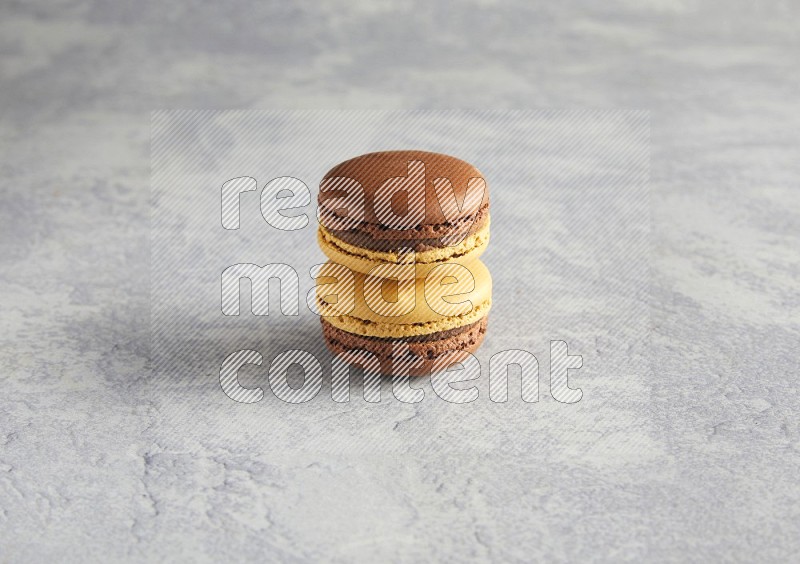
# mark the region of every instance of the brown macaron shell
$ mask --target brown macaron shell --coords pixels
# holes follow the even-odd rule
[[[485,317],[469,325],[426,335],[396,339],[365,336],[347,332],[332,325],[321,317],[323,333],[328,348],[335,354],[361,350],[374,354],[379,360],[381,373],[385,375],[393,374],[396,368],[393,350],[395,344],[402,343],[404,349],[407,353],[406,362],[413,362],[408,375],[415,376],[427,375],[438,369],[442,369],[467,357],[467,353],[474,353],[483,342],[489,318]],[[441,359],[447,355],[445,364],[437,366],[437,359]]]
[[[386,151],[362,155],[339,164],[326,173],[321,184],[336,178],[347,178],[357,181],[364,190],[363,221],[349,229],[335,229],[336,218],[347,217],[349,213],[328,207],[327,202],[343,197],[343,192],[339,190],[320,191],[318,200],[320,222],[336,237],[350,244],[376,251],[390,251],[405,247],[419,252],[427,249],[448,246],[443,239],[454,234],[468,236],[482,229],[489,220],[489,189],[481,172],[474,166],[462,160],[447,155],[424,151]],[[416,227],[405,229],[392,229],[382,224],[375,211],[375,199],[382,185],[392,178],[409,176],[409,164],[412,160],[424,162],[425,194],[425,216]],[[465,206],[463,210],[450,210],[447,217],[443,211],[433,182],[440,178],[448,179],[457,203],[463,206],[469,183],[479,178],[485,187],[480,205]]]

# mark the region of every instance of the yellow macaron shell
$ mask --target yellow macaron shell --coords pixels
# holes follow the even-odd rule
[[[339,239],[324,227],[320,225],[318,232],[318,244],[326,256],[334,262],[345,265],[351,269],[365,274],[370,272],[373,267],[380,264],[397,264],[403,262],[403,257],[399,253],[374,251],[349,244]],[[439,265],[449,263],[468,265],[480,257],[488,246],[490,235],[490,224],[488,221],[479,231],[467,236],[457,244],[415,253],[414,259],[417,264],[417,276],[423,276]]]
[[[485,317],[491,306],[492,281],[487,267],[476,259],[467,265],[452,263],[431,266],[425,274],[419,275],[420,264],[398,265],[379,265],[370,276],[351,270],[346,265],[329,262],[320,268],[315,292],[318,311],[331,325],[348,332],[366,336],[397,338],[428,334],[469,325]]]

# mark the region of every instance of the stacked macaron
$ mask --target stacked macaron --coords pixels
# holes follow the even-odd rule
[[[364,359],[377,359],[381,373],[425,374],[444,368],[475,351],[484,340],[491,301],[491,276],[478,258],[489,243],[489,194],[484,177],[474,166],[450,156],[422,151],[389,151],[363,155],[337,165],[326,174],[320,185],[318,242],[330,261],[318,272],[316,297],[326,344],[335,353],[363,364]]]

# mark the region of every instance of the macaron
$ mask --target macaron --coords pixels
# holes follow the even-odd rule
[[[356,271],[369,274],[376,266],[390,264],[417,263],[419,276],[441,264],[452,263],[467,265],[481,256],[488,244],[490,223],[488,186],[481,172],[474,166],[458,158],[433,152],[403,150],[370,153],[342,162],[326,173],[320,185],[318,201],[318,243],[327,257]]]
[[[477,259],[468,265],[448,263],[430,269],[424,277],[414,277],[416,265],[394,265],[381,268],[380,276],[369,276],[333,262],[326,263],[319,270],[315,295],[325,341],[330,350],[351,362],[360,358],[347,355],[364,351],[373,355],[382,374],[397,374],[403,371],[410,375],[422,375],[441,370],[475,352],[483,341],[487,329],[488,315],[492,301],[492,283],[488,268]]]

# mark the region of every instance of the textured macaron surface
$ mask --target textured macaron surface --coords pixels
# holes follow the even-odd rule
[[[422,267],[432,267],[445,262],[469,263],[480,257],[488,245],[490,236],[490,224],[487,218],[481,229],[469,234],[459,241],[447,246],[420,247],[413,244],[400,244],[395,240],[381,250],[362,247],[342,239],[322,226],[318,230],[318,244],[325,254],[333,261],[347,265],[355,270],[368,273],[373,266],[383,263],[404,263],[415,262]]]
[[[336,165],[323,178],[318,199],[320,222],[330,234],[347,244],[376,251],[392,251],[402,247],[420,251],[451,245],[484,228],[489,220],[489,190],[481,172],[473,165],[451,156],[423,151],[386,151],[363,155]]]
[[[327,345],[334,354],[340,354],[352,351],[366,351],[376,356],[382,373],[390,373],[395,369],[398,362],[404,361],[413,367],[409,372],[414,375],[418,375],[445,368],[450,362],[457,362],[469,353],[474,353],[483,342],[487,328],[488,317],[483,317],[477,321],[465,326],[426,335],[406,338],[401,340],[386,338],[363,336],[347,332],[332,325],[325,319],[321,319],[323,334]],[[439,363],[446,360],[446,364]]]

